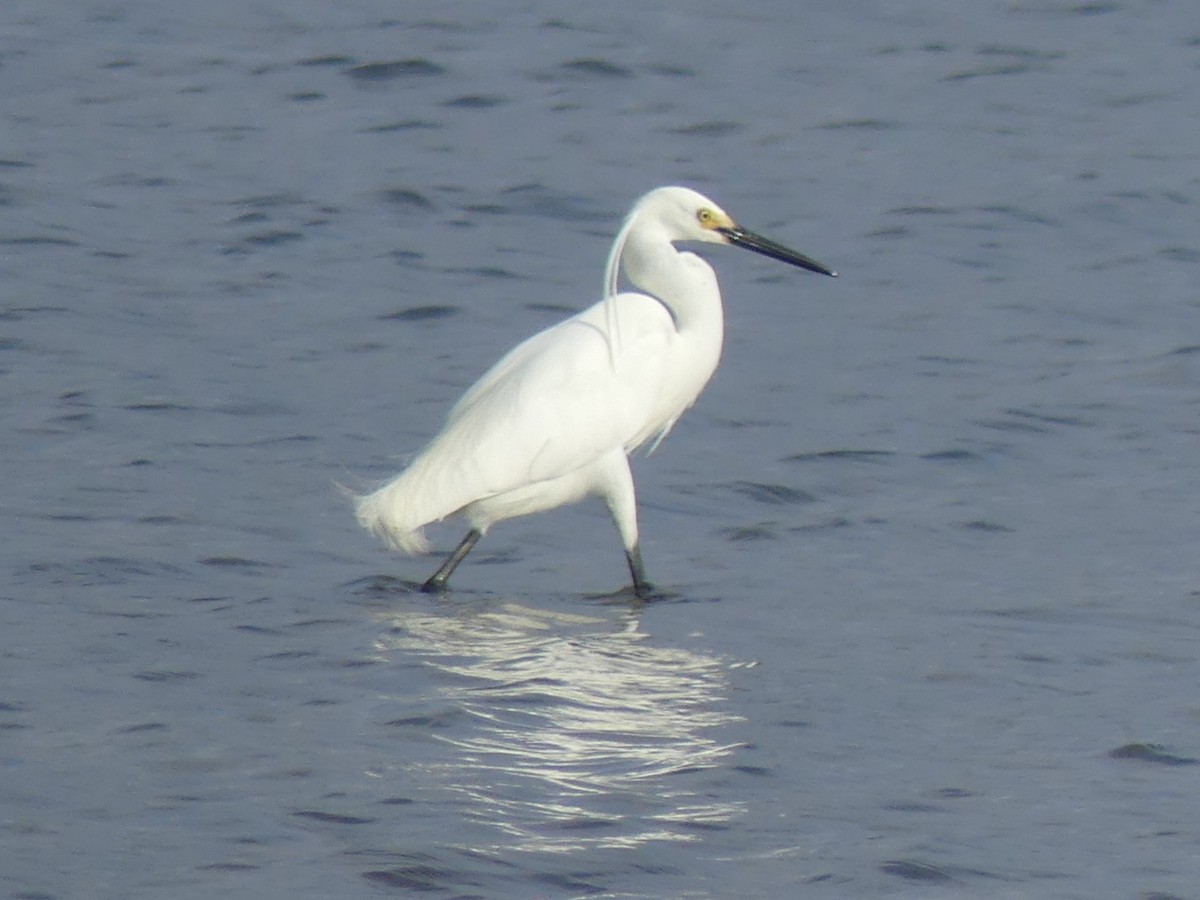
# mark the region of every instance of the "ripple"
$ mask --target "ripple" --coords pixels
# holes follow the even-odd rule
[[[1062,59],[1066,57],[1066,53],[1062,51],[1046,51],[1035,48],[1006,45],[987,44],[980,46],[976,52],[981,56],[1005,56],[1020,59],[1046,61]]]
[[[461,274],[477,276],[487,279],[515,279],[523,277],[508,270],[494,266],[453,266],[444,268],[440,271],[452,274]]]
[[[710,138],[724,136],[744,129],[742,124],[730,121],[703,121],[668,129],[668,133],[682,136]]]
[[[1023,208],[1006,204],[996,204],[978,207],[979,211],[1013,219],[1023,223],[1061,226],[1062,222]]]
[[[380,190],[379,195],[386,203],[403,208],[427,210],[433,208],[434,204],[423,194],[410,188],[397,187]]]
[[[502,192],[504,212],[570,222],[587,222],[608,221],[611,217],[610,211],[596,206],[594,199],[582,194],[559,191],[537,183],[509,187]]]
[[[304,239],[303,233],[298,231],[286,229],[276,229],[249,235],[243,238],[243,243],[255,246],[276,246]]]
[[[878,462],[896,455],[892,451],[843,448],[839,449],[799,453],[784,457],[784,461],[793,462],[826,461],[841,461]]]
[[[878,131],[891,130],[900,127],[897,123],[873,118],[857,118],[855,119],[834,120],[819,124],[818,128],[829,130],[849,130]]]
[[[649,71],[657,75],[674,78],[686,77],[694,77],[698,74],[696,70],[688,67],[668,64],[656,64],[649,66]]]
[[[1057,425],[1090,427],[1095,425],[1096,421],[1070,415],[1055,415],[1018,408],[1008,408],[1005,413],[1012,416]]]
[[[300,810],[290,814],[295,817],[323,823],[342,825],[355,825],[370,824],[376,820],[369,818],[343,814],[331,813],[318,810]]]
[[[119,408],[129,411],[138,412],[165,412],[176,413],[180,412],[189,413],[194,411],[196,407],[165,400],[145,400],[123,405]]]
[[[1076,4],[1068,8],[1072,14],[1083,16],[1091,16],[1108,14],[1120,11],[1121,5],[1117,3],[1109,2],[1088,2]]]
[[[326,55],[302,59],[295,64],[304,67],[323,67],[327,66],[336,67],[348,66],[354,63],[354,58],[344,55]]]
[[[600,58],[581,58],[562,63],[558,68],[562,71],[573,75],[586,76],[594,76],[606,78],[628,78],[633,76],[633,70]]]
[[[438,129],[443,127],[441,124],[427,120],[415,119],[406,119],[374,126],[363,129],[363,133],[387,133],[418,129]]]
[[[969,520],[961,523],[961,527],[970,530],[991,533],[1013,533],[1014,529],[1008,526],[1003,525],[985,520]]]
[[[1056,430],[1055,426],[1080,427],[1093,427],[1098,424],[1095,420],[1068,414],[1057,414],[1013,407],[1003,410],[1004,418],[981,420],[976,422],[979,426],[1004,431],[1047,434]]]
[[[920,459],[937,462],[949,462],[953,463],[976,462],[982,459],[981,455],[973,451],[961,449],[950,449],[946,450],[929,452],[921,455]]]
[[[468,109],[490,109],[508,102],[507,98],[496,95],[469,94],[461,96],[444,102],[440,105],[445,108]]]
[[[1200,262],[1200,252],[1193,248],[1187,247],[1169,247],[1160,250],[1158,255],[1166,259],[1177,262],[1193,263]]]
[[[253,571],[274,568],[273,564],[258,560],[232,556],[212,556],[199,560],[200,564],[221,569],[229,569],[247,571]]]
[[[894,208],[887,211],[891,214],[914,216],[939,216],[954,215],[960,211],[951,207],[947,207],[932,205],[918,205]]]
[[[783,485],[761,483],[745,481],[739,481],[729,485],[733,490],[757,502],[772,505],[798,504],[815,502],[817,497],[809,492]]]
[[[734,543],[752,541],[776,539],[779,535],[775,529],[767,525],[756,525],[724,529],[721,533],[727,540]]]
[[[360,83],[383,83],[406,78],[419,78],[443,75],[446,71],[443,67],[424,58],[416,58],[404,60],[361,64],[345,70],[345,74]]]
[[[75,247],[80,246],[79,241],[73,239],[41,235],[33,235],[31,236],[23,236],[0,238],[0,245],[7,246],[54,246]]]
[[[934,865],[918,861],[900,859],[902,860],[888,860],[880,865],[881,871],[909,880],[936,883],[947,882],[953,880],[951,875],[944,870]]]
[[[255,871],[261,868],[257,865],[248,863],[234,862],[222,862],[201,865],[197,867],[200,871],[231,872],[240,872]]]
[[[957,82],[986,77],[1004,76],[1024,74],[1033,71],[1033,67],[1026,63],[1009,63],[953,73],[943,76],[942,81]]]
[[[356,595],[378,600],[392,600],[397,595],[420,593],[421,583],[416,581],[403,579],[387,574],[379,574],[359,578],[345,584],[344,587]]]
[[[1113,759],[1143,762],[1169,766],[1188,766],[1200,764],[1200,759],[1173,754],[1165,750],[1160,744],[1134,742],[1126,744],[1109,751],[1107,755]]]
[[[362,877],[371,883],[391,888],[422,892],[441,892],[448,889],[450,885],[461,884],[462,878],[460,873],[425,865],[413,865],[383,870],[373,870],[362,873]]]
[[[164,682],[189,681],[202,677],[200,673],[194,671],[172,670],[148,670],[135,673],[133,677],[143,681],[160,683]]]
[[[393,312],[379,315],[376,319],[384,321],[396,321],[411,322],[440,320],[457,314],[461,311],[456,307],[445,305],[422,305],[407,308]]]
[[[96,556],[73,562],[48,562],[31,564],[26,571],[55,584],[68,583],[76,585],[92,586],[125,584],[132,580],[179,579],[184,572],[173,565],[137,558],[114,556]],[[76,521],[96,521],[92,516],[77,516]]]

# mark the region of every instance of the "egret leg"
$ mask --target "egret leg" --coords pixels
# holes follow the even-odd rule
[[[482,532],[476,529],[471,529],[460,543],[433,575],[422,585],[421,590],[430,593],[443,591],[450,576],[457,567],[468,554],[482,536]]]
[[[653,587],[647,580],[644,566],[640,551],[640,545],[635,543],[632,548],[626,552],[627,559],[632,578],[634,592],[636,596],[642,599],[649,599],[653,592]]]
[[[635,490],[632,476],[626,455],[622,449],[617,449],[601,460],[598,470],[599,480],[599,492],[604,498],[624,546],[636,596],[643,599],[649,598],[653,590],[646,578],[639,543]]]

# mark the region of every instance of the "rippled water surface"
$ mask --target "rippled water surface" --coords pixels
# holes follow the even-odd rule
[[[1200,106],[1200,15],[1191,3],[885,2],[596,4],[144,2],[59,4],[13,0],[0,13],[0,371],[5,583],[0,593],[0,896],[19,898],[381,897],[1195,897],[1200,880],[1200,574]],[[358,529],[339,488],[390,475],[432,432],[460,392],[509,345],[598,297],[607,245],[630,202],[649,187],[674,181],[704,190],[743,222],[838,268],[836,282],[713,248],[727,303],[726,355],[714,383],[654,456],[636,460],[646,564],[667,599],[633,604],[617,537],[598,503],[497,526],[438,598],[414,591],[436,561],[392,556]],[[461,536],[451,524],[431,533],[444,550]]]

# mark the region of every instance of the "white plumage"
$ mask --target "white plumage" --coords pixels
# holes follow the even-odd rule
[[[691,189],[664,186],[638,200],[615,239],[606,269],[604,298],[594,306],[525,340],[502,358],[471,387],[450,412],[443,429],[400,475],[356,501],[359,522],[397,549],[414,554],[429,549],[422,527],[457,513],[472,529],[459,547],[423,587],[437,591],[482,534],[498,521],[554,508],[595,494],[605,500],[621,537],[637,593],[649,591],[640,557],[634,487],[626,455],[649,440],[657,443],[698,396],[717,366],[724,336],[721,297],[713,268],[695,254],[676,250],[674,241],[729,242],[824,274],[835,274],[819,263],[738,227],[716,204]],[[640,292],[617,292],[619,269]]]

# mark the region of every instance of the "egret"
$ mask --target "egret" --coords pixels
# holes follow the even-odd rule
[[[722,298],[713,268],[696,254],[675,249],[676,241],[734,245],[830,277],[837,273],[819,262],[737,225],[717,204],[689,188],[670,186],[654,189],[637,201],[617,234],[607,260],[602,299],[593,306],[530,337],[510,351],[467,390],[448,415],[443,428],[398,476],[355,501],[358,522],[394,548],[411,554],[430,550],[422,527],[457,513],[470,525],[467,534],[421,589],[442,592],[451,574],[493,524],[596,496],[605,500],[623,545],[635,593],[642,598],[651,592],[640,550],[634,483],[628,461],[629,453],[649,443],[651,452],[696,399],[717,367],[723,340]],[[617,290],[620,271],[639,292]]]

